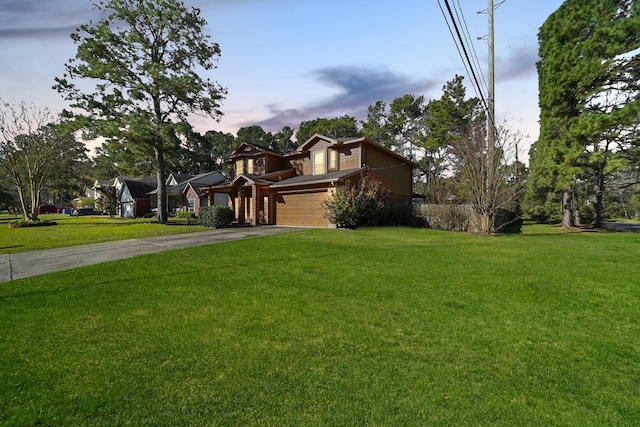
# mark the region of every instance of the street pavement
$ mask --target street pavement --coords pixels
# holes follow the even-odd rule
[[[260,226],[258,227],[244,227],[221,229],[165,236],[143,238],[101,243],[38,251],[0,255],[0,283],[89,265],[133,257],[139,255],[189,247],[213,244],[235,240],[265,236],[300,230],[302,228],[271,226]]]

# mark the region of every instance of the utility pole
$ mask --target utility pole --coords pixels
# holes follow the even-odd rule
[[[490,159],[494,150],[495,144],[495,88],[494,65],[495,60],[494,45],[494,4],[493,0],[488,0],[488,110],[487,114],[488,124],[487,128],[488,132],[488,153]]]

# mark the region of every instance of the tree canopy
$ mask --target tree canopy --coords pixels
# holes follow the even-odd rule
[[[211,42],[205,31],[206,22],[197,8],[188,8],[179,0],[148,1],[144,0],[101,0],[94,7],[105,15],[96,23],[82,25],[71,37],[78,46],[76,57],[68,62],[64,76],[56,79],[55,87],[71,104],[73,112],[66,112],[66,116],[74,119],[76,126],[84,130],[92,137],[102,136],[124,145],[147,145],[153,150],[158,184],[158,220],[163,223],[167,220],[165,176],[165,153],[181,144],[177,134],[188,125],[189,114],[200,113],[218,120],[221,115],[220,104],[226,93],[225,89],[211,80],[202,78],[198,72],[216,68],[216,62],[221,53],[219,45]],[[81,86],[77,80],[84,80]]]
[[[7,175],[17,193],[17,198],[25,220],[37,220],[43,191],[48,188],[54,191],[64,191],[71,181],[70,177],[82,170],[81,164],[86,160],[86,148],[75,139],[74,135],[60,129],[57,116],[46,107],[40,107],[21,101],[0,101],[0,167]]]
[[[560,217],[560,209],[564,209],[563,224],[569,226],[573,225],[571,198],[580,182],[588,181],[592,190],[586,196],[595,202],[595,225],[600,226],[605,176],[610,170],[610,160],[618,153],[626,151],[637,144],[640,113],[639,85],[640,77],[640,33],[640,3],[630,0],[607,0],[595,2],[586,2],[579,0],[567,0],[545,22],[538,33],[540,60],[537,65],[539,78],[540,136],[531,151],[531,174],[526,199],[529,213],[541,220],[554,220]],[[565,192],[564,203],[560,204],[559,195]]]

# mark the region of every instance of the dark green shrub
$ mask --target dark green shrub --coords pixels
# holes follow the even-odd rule
[[[349,180],[343,185],[337,188],[335,193],[323,203],[326,210],[325,216],[333,223],[342,228],[355,228],[358,226],[379,225],[384,223],[388,212],[388,198],[389,194],[387,190],[383,188],[380,182],[364,174],[354,186]]]
[[[216,205],[214,206],[201,207],[199,214],[199,223],[207,227],[222,228],[228,227],[234,219],[234,212],[227,206]]]
[[[176,213],[177,218],[196,218],[196,216],[194,212],[188,212],[180,211]]]

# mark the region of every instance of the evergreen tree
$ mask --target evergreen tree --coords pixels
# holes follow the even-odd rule
[[[595,202],[595,225],[599,227],[602,217],[602,203],[608,164],[613,153],[631,148],[637,142],[637,124],[640,117],[639,81],[640,43],[640,3],[630,0],[607,0],[597,1],[567,0],[545,22],[539,32],[539,55],[541,59],[538,63],[540,118],[540,137],[530,152],[531,170],[526,199],[527,211],[539,220],[550,220],[562,216],[564,226],[573,226],[572,202],[577,178],[584,177],[590,181],[591,195]],[[558,193],[563,193],[562,202]]]
[[[82,25],[71,37],[78,46],[76,57],[67,63],[65,76],[56,79],[55,88],[71,102],[75,112],[84,111],[84,113],[66,113],[93,137],[102,136],[126,145],[144,145],[153,151],[158,187],[158,222],[167,222],[167,216],[165,175],[167,154],[179,147],[181,141],[176,135],[185,124],[190,113],[203,113],[217,120],[222,114],[218,107],[227,91],[216,83],[201,77],[195,70],[212,70],[221,51],[218,44],[210,42],[205,32],[206,21],[202,18],[198,9],[188,8],[179,0],[148,1],[144,0],[104,0],[96,3],[95,8],[107,15],[95,23]],[[76,81],[81,79],[96,83],[76,86]]]

